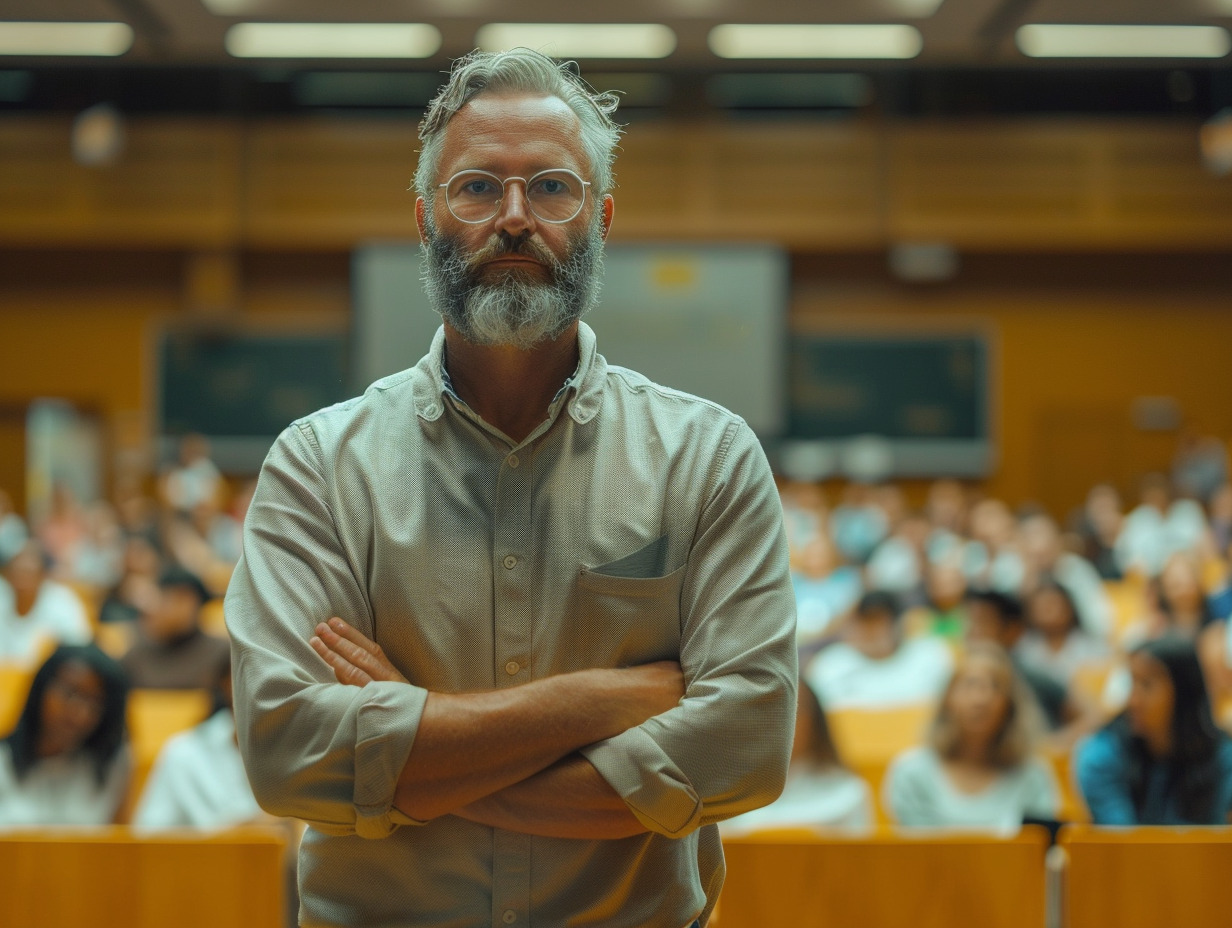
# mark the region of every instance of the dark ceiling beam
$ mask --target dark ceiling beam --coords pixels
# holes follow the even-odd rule
[[[1037,0],[1004,0],[979,29],[976,35],[977,41],[982,45],[984,56],[990,57],[998,51],[998,47],[1013,34],[1016,29],[1027,21],[1031,8],[1036,5]]]

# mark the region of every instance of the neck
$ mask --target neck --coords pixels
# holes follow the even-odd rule
[[[988,762],[990,744],[987,740],[965,737],[960,740],[954,760],[960,763],[978,766],[985,766]]]
[[[19,616],[24,616],[30,612],[38,598],[38,595],[41,585],[33,589],[24,588],[16,593],[14,600],[15,610]]]
[[[521,442],[546,418],[549,406],[564,382],[576,368],[578,361],[577,324],[572,326],[556,339],[542,343],[528,350],[522,350],[507,346],[487,346],[471,343],[446,323],[446,342],[448,371],[454,390],[479,416],[517,443]]]

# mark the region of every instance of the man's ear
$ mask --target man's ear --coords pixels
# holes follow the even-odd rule
[[[606,240],[612,224],[614,209],[614,202],[613,197],[609,194],[605,194],[603,198],[602,213],[602,238]]]
[[[426,229],[425,212],[425,205],[423,197],[417,197],[415,205],[415,214],[416,222],[421,241],[426,243],[428,238]]]

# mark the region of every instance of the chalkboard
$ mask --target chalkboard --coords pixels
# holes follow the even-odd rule
[[[852,445],[875,437],[885,449],[893,475],[985,474],[993,462],[990,409],[990,364],[987,338],[982,333],[892,334],[833,332],[793,335],[789,347],[789,439],[841,454]]]
[[[791,342],[791,419],[793,435],[800,437],[836,438],[873,434],[894,439],[977,439],[987,435],[986,383],[987,379],[986,347],[982,338],[971,336],[878,336],[834,334],[796,336]]]
[[[173,330],[163,333],[159,354],[159,431],[165,438],[196,432],[212,439],[251,439],[268,445],[292,420],[348,397],[346,336],[339,334],[258,334],[212,330]]]

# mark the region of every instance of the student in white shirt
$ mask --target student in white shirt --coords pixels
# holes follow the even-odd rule
[[[132,817],[134,830],[153,831],[181,828],[211,830],[258,822],[272,821],[259,808],[248,781],[238,747],[232,708],[231,671],[228,663],[215,688],[214,711],[205,721],[170,738],[160,752]]]
[[[873,823],[872,799],[867,782],[844,766],[832,738],[825,713],[817,697],[805,682],[801,681],[798,690],[796,725],[789,769],[783,794],[770,805],[745,813],[720,823],[720,833],[726,837],[769,829],[796,827],[857,832],[869,831]]]
[[[56,643],[83,644],[92,640],[92,629],[84,607],[73,590],[47,578],[50,560],[38,541],[28,540],[4,566],[0,586],[0,662],[32,666]]]
[[[0,742],[0,826],[105,825],[118,820],[129,781],[131,759],[126,742],[126,712],[128,683],[119,664],[92,645],[66,646],[58,647],[34,675],[27,701],[14,731]]]
[[[904,637],[898,599],[885,591],[875,591],[862,597],[844,631],[844,640],[822,650],[807,668],[806,679],[824,705],[831,709],[842,707],[879,708],[933,701],[938,696],[950,675],[954,660],[949,647],[939,639],[929,636],[910,638]]]
[[[893,761],[883,787],[885,806],[895,821],[903,826],[992,830],[1001,833],[1014,833],[1026,818],[1055,819],[1059,803],[1059,790],[1051,767],[1031,755],[1035,734],[1041,730],[1039,711],[1024,683],[1016,676],[1008,656],[997,644],[971,641],[945,692],[925,745],[906,751]]]

